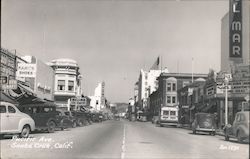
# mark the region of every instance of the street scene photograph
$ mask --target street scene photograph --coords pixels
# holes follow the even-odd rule
[[[0,159],[157,159],[249,159],[250,67],[250,0],[1,0],[1,24],[0,111]]]

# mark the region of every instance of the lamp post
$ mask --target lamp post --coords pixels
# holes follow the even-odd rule
[[[226,75],[224,79],[225,91],[225,125],[229,124],[228,123],[228,86],[229,80],[227,76]]]

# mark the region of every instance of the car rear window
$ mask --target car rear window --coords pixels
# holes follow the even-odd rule
[[[2,105],[0,105],[0,113],[6,113],[6,106]]]

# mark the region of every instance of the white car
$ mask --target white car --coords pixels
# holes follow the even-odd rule
[[[33,119],[28,115],[19,111],[16,107],[16,106],[10,103],[6,102],[0,102],[0,134],[2,138],[4,136],[2,135],[11,134],[19,134],[21,138],[22,137],[27,138],[32,130],[33,132],[35,128],[35,123]]]

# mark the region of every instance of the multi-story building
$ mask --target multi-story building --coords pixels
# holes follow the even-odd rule
[[[230,47],[230,27],[234,27],[230,24],[230,14],[228,13],[222,18],[221,23],[221,71],[224,71],[231,72],[232,66],[239,63],[248,64],[250,63],[250,44],[249,46],[250,40],[250,2],[248,1],[241,1],[242,5],[242,23],[238,23],[238,20],[237,22],[237,26],[239,25],[238,29],[242,31],[241,40],[242,46],[241,51],[242,49],[242,58],[238,58],[238,61],[235,57],[234,59],[229,57],[229,53],[231,52]],[[236,42],[238,39],[235,38]]]
[[[159,85],[157,91],[156,91],[150,95],[150,107],[149,111],[152,117],[153,116],[157,116],[159,113],[162,107],[172,107],[178,109],[179,103],[177,92],[180,88],[184,87],[189,84],[192,83],[192,80],[197,81],[203,81],[207,78],[207,74],[200,74],[194,73],[196,74],[186,73],[163,73],[158,77],[158,81]]]
[[[94,96],[90,96],[91,100],[90,106],[91,105],[95,110],[99,111],[104,108],[105,108],[106,103],[105,102],[106,98],[105,97],[105,82],[100,82],[95,89]]]
[[[158,78],[160,74],[164,72],[164,73],[168,73],[168,70],[166,68],[163,70],[153,70],[145,71],[141,69],[140,72],[138,83],[138,105],[140,108],[141,109],[147,109],[149,106],[148,102],[148,98],[150,94],[157,90],[158,86],[157,76]]]
[[[17,52],[13,53],[6,49],[2,48],[1,49],[1,70],[0,68],[1,73],[0,76],[1,78],[0,83],[1,81],[0,86],[1,90],[15,89],[17,87],[16,76],[16,53]]]
[[[47,63],[54,71],[54,89],[53,87],[54,93],[54,100],[56,104],[60,107],[64,107],[64,108],[68,107],[68,100],[79,96],[80,97],[82,92],[81,85],[81,79],[82,79],[79,71],[79,67],[76,61],[71,59],[67,59],[61,58],[63,59],[57,59],[53,60],[49,63]]]

